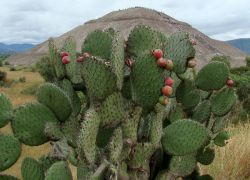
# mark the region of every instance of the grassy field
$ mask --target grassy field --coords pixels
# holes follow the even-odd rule
[[[250,124],[240,124],[236,126],[231,126],[227,128],[230,133],[232,137],[228,142],[227,146],[223,148],[216,148],[216,159],[211,165],[207,166],[200,166],[202,174],[206,174],[207,173],[212,175],[215,180],[243,180],[250,179]],[[35,95],[23,94],[22,91],[33,86],[38,87],[43,81],[43,80],[38,73],[31,72],[17,71],[7,72],[9,80],[17,79],[22,76],[26,77],[26,83],[17,83],[12,85],[11,88],[0,88],[0,92],[4,93],[9,96],[12,102],[15,107],[26,102],[30,102],[35,100]],[[22,160],[27,156],[37,158],[44,154],[48,153],[50,145],[47,143],[40,146],[33,147],[22,145],[22,152],[21,156],[17,162],[10,168],[1,173],[5,174],[9,174],[14,175],[21,178],[20,169]],[[0,132],[5,133],[12,133],[11,130],[10,124],[9,124],[3,128],[0,128]],[[76,168],[71,165],[71,168],[74,178],[76,177]],[[0,70],[7,71],[8,68],[0,68]]]

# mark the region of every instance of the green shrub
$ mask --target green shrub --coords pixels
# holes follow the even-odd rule
[[[36,63],[36,68],[40,74],[44,79],[46,81],[51,82],[55,81],[56,77],[54,66],[52,64],[50,60],[50,57],[46,56],[42,57],[40,61]]]
[[[16,71],[17,70],[15,66],[11,66],[9,69],[9,71]]]
[[[26,77],[24,76],[19,78],[19,82],[23,83],[26,82]]]
[[[245,60],[246,62],[246,66],[250,68],[250,56],[247,56]]]

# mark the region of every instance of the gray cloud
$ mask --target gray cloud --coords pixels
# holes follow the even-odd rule
[[[184,0],[180,1],[170,0],[163,2],[148,0],[121,0],[117,1],[113,0],[100,1],[94,0],[88,0],[84,1],[80,0],[45,0],[41,1],[27,0],[9,1],[11,0],[0,0],[0,25],[1,29],[0,38],[0,42],[11,43],[39,43],[51,37],[58,36],[87,21],[93,19],[103,16],[105,14],[114,10],[137,6],[143,6],[163,12],[177,19],[188,23],[213,38],[221,40],[225,40],[243,37],[250,37],[250,33],[249,29],[250,25],[250,17],[249,4],[248,0],[211,0],[206,2],[197,0]]]

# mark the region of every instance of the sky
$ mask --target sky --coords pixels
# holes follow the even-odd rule
[[[112,11],[137,6],[151,8],[162,12],[178,20],[186,22],[212,38],[220,40],[229,40],[239,38],[250,38],[250,4],[249,0],[208,0],[210,1],[197,0],[143,0],[60,0],[0,0],[0,42],[9,44],[14,43],[31,43],[35,44],[40,43],[46,40],[50,37],[57,37],[89,20],[98,18]]]

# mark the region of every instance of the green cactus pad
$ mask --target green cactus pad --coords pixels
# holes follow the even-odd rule
[[[212,97],[211,98],[211,107],[213,113],[217,116],[223,116],[227,114],[232,108],[236,102],[237,97],[236,96],[233,89],[225,88],[224,89],[217,93]]]
[[[101,148],[103,148],[107,145],[110,140],[110,139],[113,134],[113,132],[115,128],[113,127],[109,128],[99,128],[97,137],[96,141],[96,145]]]
[[[0,111],[0,128],[5,126],[9,121],[10,119],[11,121],[12,115],[12,105],[9,99],[10,98],[7,98],[4,94],[0,93],[0,108],[1,106]]]
[[[52,63],[55,70],[56,76],[58,79],[62,79],[66,74],[65,67],[62,62],[61,59],[60,55],[57,48],[56,48],[54,40],[51,37],[48,42],[49,49],[50,55],[50,57],[51,65]]]
[[[196,166],[196,159],[194,155],[186,155],[184,156],[173,156],[170,161],[169,168],[170,172],[174,174],[176,176],[186,176],[192,173],[194,170]]]
[[[77,94],[74,90],[72,85],[70,81],[68,79],[64,79],[61,81],[59,81],[55,84],[57,85],[64,90],[66,94],[67,94],[71,101],[72,110],[72,114],[73,116],[77,116],[79,113],[81,109],[81,104],[80,99]]]
[[[64,136],[64,135],[61,130],[60,127],[59,123],[57,122],[47,122],[45,125],[44,132],[45,136],[51,140],[59,140],[63,138]]]
[[[37,102],[38,103],[32,103],[21,106],[16,109],[15,112],[13,121],[11,123],[14,134],[20,141],[27,145],[33,146],[40,145],[48,141],[47,137],[44,135],[44,131],[45,125],[48,122],[57,122],[57,120],[54,114],[44,105]]]
[[[217,133],[223,129],[226,123],[225,123],[227,119],[228,118],[220,117],[215,117],[214,123],[212,127],[212,131],[213,133]]]
[[[23,180],[44,180],[45,175],[44,174],[42,165],[34,159],[29,157],[26,157],[22,162],[21,168],[21,172]]]
[[[84,121],[82,122],[79,139],[79,147],[84,154],[84,156],[89,163],[94,163],[96,159],[97,154],[96,138],[97,136],[100,123],[100,119],[97,113],[93,109],[89,109],[85,114]]]
[[[160,143],[163,132],[163,123],[164,115],[164,111],[160,111],[162,112],[159,112],[155,114],[154,115],[152,119],[151,126],[149,134],[149,141],[154,144],[156,144]]]
[[[81,126],[81,120],[77,117],[70,117],[68,120],[61,125],[61,130],[66,138],[69,144],[74,147],[77,147],[77,141],[80,129],[79,127]]]
[[[171,35],[167,42],[165,49],[165,58],[170,59],[173,61],[174,66],[173,71],[178,74],[181,74],[185,72],[187,68],[187,63],[188,59],[193,58],[195,55],[195,50],[193,47],[191,42],[190,42],[188,34],[187,34],[183,32],[179,32]]]
[[[45,180],[73,180],[73,178],[69,167],[68,166],[67,162],[61,161],[54,163],[48,170],[46,175]]]
[[[135,62],[131,72],[132,98],[137,104],[144,108],[149,110],[154,108],[155,105],[158,101],[161,94],[161,89],[164,85],[164,82],[163,69],[158,67],[155,61],[155,58],[151,55],[145,55],[147,56],[137,58]]]
[[[211,105],[209,100],[205,100],[199,104],[195,109],[193,114],[192,119],[197,121],[201,123],[203,123],[207,121],[210,117],[211,113]]]
[[[18,178],[10,175],[6,175],[0,174],[0,180],[20,180]]]
[[[128,76],[126,77],[124,77],[123,86],[121,92],[124,98],[129,99],[131,99],[132,96],[131,91],[131,84],[130,77]]]
[[[0,167],[0,171],[2,171],[10,167],[16,162],[19,157],[21,153],[21,145],[19,141],[15,138],[9,135],[0,134]]]
[[[193,81],[195,78],[195,76],[196,72],[194,68],[187,68],[185,72],[182,74],[178,74],[178,77],[182,80],[189,80]]]
[[[162,140],[162,144],[164,149],[168,154],[182,156],[182,155],[186,155],[192,153],[196,151],[210,139],[208,130],[203,126],[199,123],[189,119],[182,119],[177,121],[176,121],[168,126],[164,129],[164,134]]]
[[[118,129],[115,129],[111,138],[111,140],[108,145],[108,151],[109,153],[108,152],[109,161],[116,163],[119,159],[121,152],[123,148],[123,144],[122,129],[120,128],[116,128]]]
[[[215,62],[211,62],[205,66],[198,72],[195,82],[197,87],[205,91],[216,90],[221,89],[226,83],[227,79],[229,75],[229,70],[226,64],[221,62],[213,61]]]
[[[74,37],[68,37],[65,42],[64,45],[63,50],[69,53],[70,63],[69,63],[65,65],[67,77],[69,78],[71,82],[75,84],[79,84],[83,82],[81,75],[81,68],[76,60],[76,41],[72,38]]]
[[[171,96],[170,94],[170,97],[175,97],[176,95],[176,91],[181,82],[182,82],[176,74],[177,73],[172,72],[171,75],[171,77],[174,81],[174,83],[172,87],[173,88],[173,92]],[[168,77],[167,75],[166,77]]]
[[[163,49],[163,46],[165,42],[165,36],[161,33],[154,30],[147,26],[139,25],[132,30],[128,38],[127,45],[127,51],[130,57],[142,57],[146,55],[151,54],[154,49]]]
[[[112,45],[111,58],[110,56],[111,62],[111,68],[114,73],[115,74],[117,78],[117,82],[116,83],[119,90],[123,89],[122,88],[124,76],[124,43],[124,39],[119,34],[115,34],[114,38],[113,39]]]
[[[70,99],[66,93],[61,89],[55,85],[51,83],[46,83],[41,86],[40,87],[37,92],[37,100],[41,103],[45,105],[55,114],[58,119],[59,120],[63,122],[68,119],[72,111]]]
[[[199,150],[196,157],[197,157],[197,161],[204,165],[208,165],[212,163],[215,157],[215,153],[214,149],[212,149],[208,147],[208,148],[203,149],[203,148]]]
[[[229,135],[227,131],[223,131],[219,133],[214,139],[214,144],[218,145],[216,146],[224,147],[226,144],[226,140],[230,139],[229,138]]]
[[[129,139],[133,142],[136,142],[137,140],[137,132],[138,126],[140,119],[142,111],[142,108],[137,106],[133,109],[131,108],[127,117],[123,123],[122,124],[123,134],[123,138],[125,139]]]
[[[114,93],[108,97],[107,98],[103,103],[100,108],[99,117],[100,115],[101,122],[101,126],[115,126],[125,119],[125,100],[120,93]]]
[[[155,146],[151,143],[138,143],[134,148],[131,153],[130,161],[128,163],[129,167],[134,169],[135,168],[146,167],[149,162],[150,158],[153,154],[155,150]]]
[[[172,106],[170,111],[169,118],[170,122],[172,123],[180,119],[183,119],[185,116],[185,114],[183,110],[181,105],[179,104],[175,104],[177,105]]]
[[[181,82],[176,91],[176,100],[182,104],[184,109],[193,109],[197,106],[200,101],[200,91],[194,87],[194,82],[189,80],[186,80]]]
[[[55,159],[49,155],[47,154],[45,155],[41,155],[43,156],[39,157],[38,161],[42,166],[44,171],[46,171],[56,162],[60,160]]]
[[[82,68],[82,75],[85,81],[86,86],[88,94],[92,100],[93,101],[98,100],[102,100],[110,95],[117,90],[116,83],[116,78],[115,74],[111,71],[107,65],[103,63],[100,59],[87,58],[84,62]]]
[[[102,59],[110,59],[111,55],[112,41],[113,38],[111,34],[107,31],[106,32],[101,30],[96,30],[90,33],[89,33],[84,42],[82,46],[82,53],[87,52],[94,56],[98,57]]]
[[[155,180],[172,180],[176,178],[173,174],[166,170],[163,170],[159,171],[159,172],[156,177]]]

